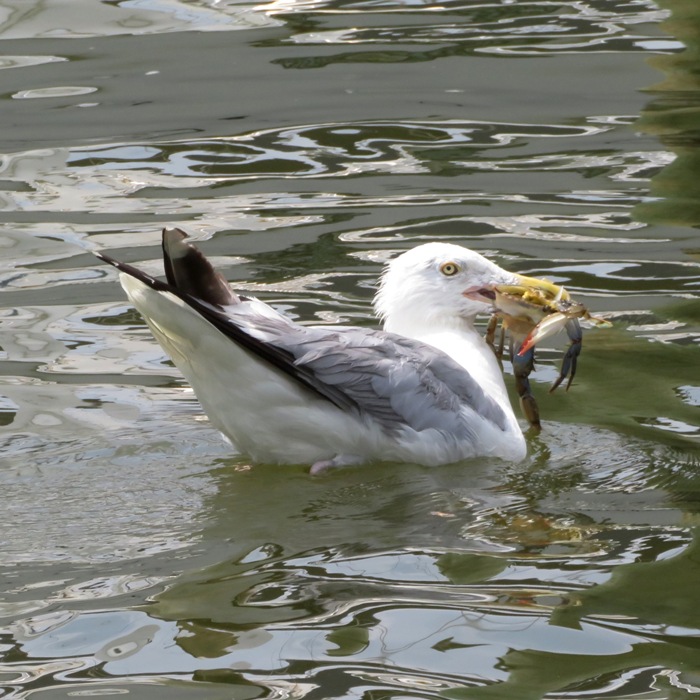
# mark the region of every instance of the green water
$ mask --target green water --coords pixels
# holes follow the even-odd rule
[[[1,92],[0,145],[0,698],[57,698],[125,694],[141,698],[287,698],[375,700],[490,698],[683,698],[700,692],[700,622],[698,618],[700,247],[698,236],[700,11],[694,0],[472,1],[279,1],[274,3],[62,0],[29,3],[0,0]],[[548,393],[567,341],[560,336],[545,343],[533,379],[545,424],[522,464],[480,460],[433,469],[388,464],[349,468],[311,479],[303,468],[252,466],[212,430],[191,392],[125,300],[114,273],[89,253],[100,249],[159,274],[159,229],[167,224],[190,231],[238,289],[257,295],[303,321],[373,324],[370,303],[382,262],[423,240],[448,240],[477,249],[508,269],[558,280],[615,326],[586,332],[577,379],[569,392]]]

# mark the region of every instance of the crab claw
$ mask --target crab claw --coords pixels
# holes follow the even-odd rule
[[[579,323],[577,319],[567,319],[565,326],[571,342],[563,360],[560,374],[548,392],[552,393],[562,382],[568,375],[568,381],[566,385],[566,391],[570,387],[576,372],[578,355],[580,355],[582,346],[582,331]]]
[[[525,355],[532,347],[545,338],[558,332],[566,326],[568,329],[568,324],[571,319],[563,313],[558,312],[550,315],[545,318],[529,332],[517,354],[521,356]],[[579,325],[579,336],[581,335]]]
[[[550,281],[515,275],[508,283],[497,284],[488,290],[478,290],[482,295],[493,300],[494,315],[489,325],[486,336],[487,342],[499,357],[500,353],[495,344],[495,332],[499,318],[511,337],[510,351],[518,393],[523,411],[532,426],[539,429],[540,421],[536,402],[530,390],[529,377],[534,365],[534,349],[536,344],[565,328],[571,341],[564,358],[560,373],[550,390],[550,394],[567,378],[566,390],[570,387],[574,378],[582,345],[582,332],[578,318],[597,326],[610,326],[610,321],[592,316],[581,302],[573,300],[566,289]],[[519,350],[515,351],[516,343],[520,343]],[[491,292],[489,297],[484,291]]]

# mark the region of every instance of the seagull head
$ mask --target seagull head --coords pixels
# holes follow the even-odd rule
[[[494,286],[502,284],[518,284],[523,278],[500,267],[475,251],[454,244],[435,242],[417,246],[387,263],[374,302],[376,312],[382,318],[386,330],[411,335],[414,329],[425,327],[445,327],[472,324],[477,314],[492,311],[495,297]]]

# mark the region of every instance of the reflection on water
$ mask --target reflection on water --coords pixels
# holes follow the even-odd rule
[[[403,698],[680,697],[700,690],[696,619],[698,494],[698,266],[693,168],[697,8],[692,0],[636,1],[495,2],[287,1],[258,4],[224,0],[19,3],[0,0],[0,38],[5,42],[0,204],[0,469],[4,509],[0,533],[0,684],[7,697],[125,694],[214,698]],[[160,274],[159,228],[177,224],[194,234],[232,282],[304,321],[374,324],[369,304],[382,263],[396,252],[426,239],[448,240],[474,247],[509,269],[562,282],[615,326],[586,332],[579,372],[571,391],[547,394],[566,340],[557,338],[541,351],[533,381],[546,423],[523,464],[478,461],[436,469],[378,464],[310,479],[303,468],[252,467],[212,430],[190,391],[124,299],[114,274],[88,252],[101,249]],[[667,74],[651,94],[638,91],[658,80],[646,60]]]
[[[45,581],[42,593],[54,610],[24,612],[10,628],[16,651],[27,660],[7,664],[6,668],[70,686],[112,689],[166,677],[264,689],[309,693],[310,697],[340,697],[344,688],[365,686],[382,693],[420,693],[420,697],[469,697],[489,681],[502,680],[501,692],[517,689],[513,697],[536,697],[571,684],[600,693],[619,686],[624,678],[648,675],[647,688],[699,672],[694,649],[683,644],[693,619],[686,613],[694,595],[694,550],[687,520],[696,509],[669,480],[680,465],[653,447],[594,431],[578,438],[598,449],[581,462],[581,444],[546,436],[551,454],[543,471],[540,455],[523,465],[484,464],[435,470],[380,467],[369,474],[356,472],[314,481],[299,472],[280,479],[274,467],[240,472],[225,465],[211,473],[217,485],[201,506],[202,518],[192,532],[207,547],[178,560],[171,580],[98,578],[68,587]],[[165,591],[136,610],[132,602],[165,584]],[[646,562],[644,589],[639,589],[637,566]],[[101,591],[111,596],[111,610],[105,610]],[[554,677],[545,671],[557,664]]]
[[[700,191],[697,184],[700,161],[698,154],[698,119],[700,115],[700,83],[697,76],[697,67],[699,55],[697,28],[700,21],[700,8],[694,3],[681,0],[663,0],[659,3],[673,12],[665,25],[685,43],[685,50],[679,53],[655,57],[653,65],[665,74],[664,80],[650,88],[652,100],[642,114],[638,125],[646,132],[653,134],[674,154],[674,161],[652,178],[651,192],[655,199],[638,207],[635,213],[641,220],[667,222],[682,226],[697,226],[700,221]]]
[[[76,2],[72,0],[38,0],[30,4],[7,0],[0,7],[0,40],[53,38],[70,39],[122,35],[190,31],[226,31],[255,28],[261,26],[276,26],[280,23],[267,13],[257,10],[255,3],[202,0],[191,2],[176,0],[155,1],[141,0],[94,3]]]

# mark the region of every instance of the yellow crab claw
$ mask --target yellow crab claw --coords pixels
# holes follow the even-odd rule
[[[517,274],[515,276],[519,283],[514,289],[523,288],[528,292],[534,294],[551,303],[570,300],[570,296],[567,290],[563,287],[545,279],[535,278]]]

